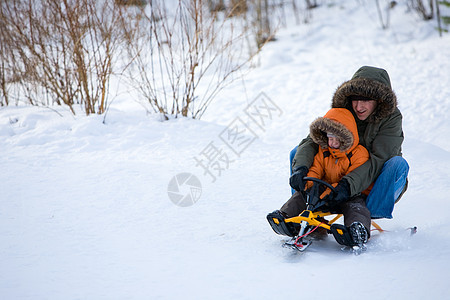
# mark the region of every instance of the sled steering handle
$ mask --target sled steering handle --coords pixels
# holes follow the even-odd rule
[[[313,177],[304,177],[303,180],[308,181],[312,181],[317,183],[322,184],[326,186],[334,193],[336,193],[335,188],[330,184],[329,183],[317,178]]]

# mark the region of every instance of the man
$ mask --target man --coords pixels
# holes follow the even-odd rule
[[[366,206],[370,212],[371,218],[392,218],[392,212],[395,204],[406,190],[409,167],[406,161],[402,157],[401,148],[404,138],[402,127],[402,116],[397,106],[397,98],[391,87],[391,83],[388,73],[383,69],[363,65],[353,76],[351,80],[345,82],[338,87],[332,99],[332,108],[346,108],[351,111],[355,118],[361,145],[368,150],[370,157],[368,161],[342,178],[336,188],[337,193],[333,200],[335,204],[346,202],[356,197],[364,197]],[[303,180],[312,164],[315,155],[318,151],[318,146],[309,135],[299,145],[292,160],[292,169],[293,173],[290,179],[290,186],[297,191],[303,191],[305,184]],[[357,235],[368,236],[371,228],[360,228],[361,232],[356,232]],[[360,194],[373,184],[368,196]],[[295,193],[284,206],[295,201]],[[284,217],[293,217],[284,213],[282,207],[280,213]]]

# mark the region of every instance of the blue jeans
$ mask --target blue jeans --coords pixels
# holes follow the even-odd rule
[[[290,156],[290,174],[291,176],[293,172],[292,167],[292,163],[296,153],[298,146],[296,146],[292,151],[291,149]],[[291,189],[291,194],[293,195],[296,191],[292,188]]]
[[[380,174],[376,180],[374,185],[369,195],[366,200],[366,206],[370,210],[372,219],[381,218],[392,218],[392,213],[395,203],[399,198],[402,192],[405,187],[409,170],[409,165],[403,157],[399,156],[395,156],[387,161],[383,166]]]
[[[369,195],[366,200],[366,205],[370,212],[373,219],[382,218],[392,218],[392,214],[395,202],[398,200],[402,192],[405,187],[409,170],[409,165],[403,157],[399,156],[395,156],[387,161],[383,166],[380,174],[376,180],[374,185]],[[292,175],[292,162],[297,150],[296,146],[290,153],[290,171]],[[295,191],[295,190],[291,188],[292,195]]]

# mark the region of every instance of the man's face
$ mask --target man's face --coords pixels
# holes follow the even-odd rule
[[[374,111],[375,110],[377,105],[377,101],[375,100],[356,100],[352,101],[352,107],[358,118],[358,119],[363,121],[367,119]]]

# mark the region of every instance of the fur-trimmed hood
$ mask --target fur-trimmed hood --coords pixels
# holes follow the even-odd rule
[[[339,140],[341,144],[339,149],[343,152],[348,152],[354,149],[359,143],[359,138],[357,130],[357,126],[353,115],[348,109],[342,108],[332,108],[326,113],[324,117],[320,117],[311,123],[310,128],[310,135],[314,142],[318,144],[321,148],[328,149],[328,142],[327,133],[330,133],[336,136]]]
[[[397,98],[391,87],[390,79],[388,73],[383,69],[367,66],[363,66],[355,73],[351,80],[345,82],[337,88],[332,100],[332,108],[346,108],[352,110],[351,103],[349,99],[350,96],[361,96],[373,99],[378,102],[376,109],[366,120],[371,123],[376,123],[393,113],[397,106]]]

